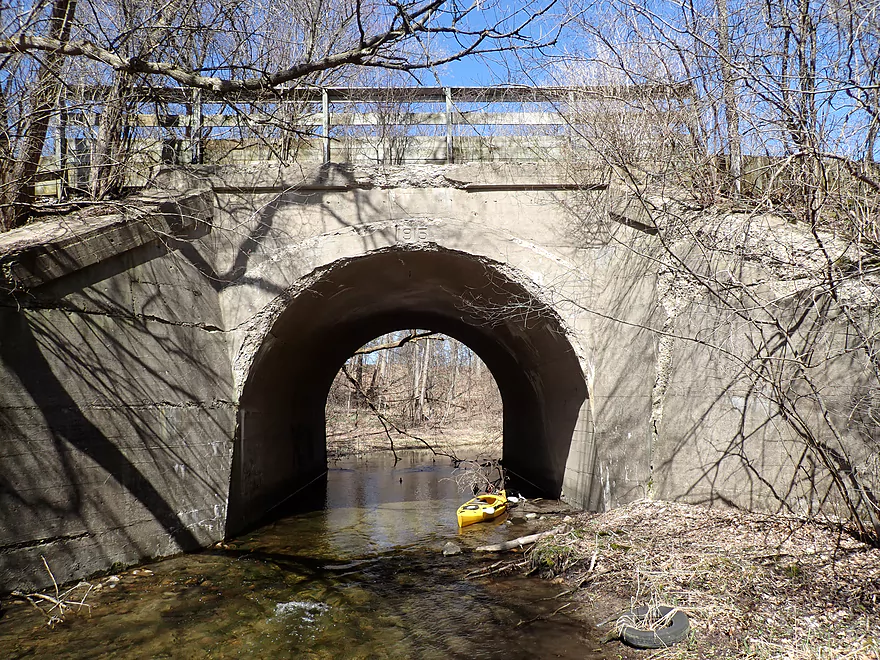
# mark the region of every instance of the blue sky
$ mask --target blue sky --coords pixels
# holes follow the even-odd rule
[[[529,83],[531,78],[540,73],[529,60],[539,54],[525,50],[520,53],[522,62],[516,53],[503,52],[472,56],[443,66],[434,73],[427,72],[422,78],[425,85],[464,86],[478,86],[508,82]],[[487,14],[474,14],[469,19],[475,24],[463,27],[471,30],[485,27],[488,21],[501,19],[501,28],[510,30],[513,26],[520,27],[533,15],[534,9],[545,7],[544,0],[513,0],[509,4],[487,7]],[[560,16],[549,13],[536,18],[523,31],[523,36],[529,37],[536,43],[545,43],[555,37],[559,24]],[[452,53],[462,46],[450,38],[446,44],[442,35],[433,35],[433,45],[439,47],[439,52]],[[561,52],[558,47],[542,49],[541,57],[545,62]],[[503,44],[486,41],[482,45],[493,49]],[[529,75],[523,75],[522,69],[526,69]],[[564,34],[560,41],[566,39]],[[520,46],[525,44],[520,40]]]

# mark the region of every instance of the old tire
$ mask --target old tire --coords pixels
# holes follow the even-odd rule
[[[657,608],[659,617],[663,617],[675,610],[668,625],[654,631],[646,630],[629,625],[620,626],[620,639],[630,646],[648,649],[665,648],[685,639],[689,632],[689,621],[687,616],[684,612],[668,606],[661,606]],[[621,618],[627,618],[631,620],[643,619],[649,611],[649,607],[640,607],[629,612]]]

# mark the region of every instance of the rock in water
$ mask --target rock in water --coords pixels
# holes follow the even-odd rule
[[[461,548],[457,545],[451,542],[447,542],[443,548],[443,556],[455,555],[461,553]]]

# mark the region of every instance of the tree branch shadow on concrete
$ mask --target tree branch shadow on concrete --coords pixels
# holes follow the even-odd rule
[[[62,563],[58,575],[89,573],[121,560],[127,562],[169,552],[195,549],[203,544],[167,496],[188,489],[222,493],[225,485],[207,473],[188,436],[196,428],[220,447],[232,431],[221,424],[222,411],[211,411],[229,393],[218,391],[205,402],[194,401],[193,382],[229,383],[229,376],[215,370],[210,360],[200,361],[200,341],[192,335],[210,336],[209,331],[161,318],[134,314],[114,277],[170,254],[166,245],[156,244],[127,252],[119,258],[90,267],[39,288],[31,295],[3,303],[4,337],[0,347],[0,359],[8,384],[0,396],[4,402],[2,424],[8,432],[2,467],[2,522],[13,541],[4,554],[4,571],[18,580],[38,580],[24,554],[43,553]],[[155,294],[142,296],[144,309],[161,298],[157,285]],[[167,541],[142,531],[151,525],[166,532]],[[139,466],[148,454],[153,474],[148,476]],[[133,281],[127,277],[122,290],[129,289]],[[202,415],[195,422],[184,415]]]
[[[870,389],[871,374],[857,367],[863,347],[852,347],[843,342],[839,316],[832,312],[829,296],[808,296],[768,310],[752,311],[761,317],[728,327],[716,316],[713,334],[725,327],[731,338],[726,348],[703,346],[704,354],[690,370],[708,375],[691,395],[691,426],[665,429],[667,436],[681,430],[678,440],[668,437],[668,454],[657,467],[671,478],[689,463],[690,482],[681,495],[683,499],[711,506],[716,503],[749,509],[769,508],[799,517],[834,516],[851,524],[858,534],[876,544],[876,529],[878,473],[870,474],[870,457],[878,448],[876,432],[854,420],[860,392]],[[712,397],[707,396],[706,381],[719,383]],[[701,442],[713,448],[714,454],[695,450]],[[727,313],[737,309],[732,303]],[[696,324],[705,328],[707,320]]]
[[[288,208],[300,206],[319,207],[331,220],[332,227],[325,221],[323,231],[333,231],[342,228],[355,228],[363,226],[367,217],[374,218],[387,216],[385,210],[371,204],[366,205],[362,197],[353,206],[355,213],[350,219],[334,211],[325,203],[329,198],[340,195],[339,185],[353,193],[364,189],[348,167],[333,163],[320,166],[319,178],[323,181],[335,176],[335,186],[325,191],[290,183],[277,192],[257,193],[225,183],[220,172],[214,175],[223,189],[223,193],[215,193],[216,209],[233,221],[231,226],[221,225],[213,228],[210,240],[217,242],[224,241],[229,244],[220,252],[234,255],[230,264],[224,270],[204,256],[196,241],[189,239],[175,239],[169,244],[181,252],[203,275],[217,292],[235,286],[252,286],[274,295],[284,294],[286,289],[267,279],[251,275],[256,257],[265,255],[273,249],[295,246],[314,236],[315,232],[306,229],[297,235],[276,226],[276,215]],[[364,251],[378,248],[394,242],[395,238],[391,229],[359,233]],[[208,253],[218,253],[217,249],[208,247]],[[385,239],[381,242],[374,232]]]
[[[6,340],[0,344],[0,359],[16,376],[44,418],[53,445],[54,455],[58,457],[69,484],[69,498],[63,507],[49,505],[49,510],[55,515],[81,517],[86,496],[82,485],[78,485],[75,473],[73,452],[82,453],[100,467],[143,506],[183,550],[196,549],[200,545],[195,537],[155,487],[107,436],[90,421],[54,374],[38,346],[29,323],[23,318],[19,318],[15,342]],[[27,501],[27,496],[10,487],[6,476],[6,495],[20,502]],[[113,522],[119,524],[123,520],[116,518]],[[111,520],[116,517],[108,510]]]

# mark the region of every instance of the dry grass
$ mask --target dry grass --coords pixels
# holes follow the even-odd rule
[[[679,611],[676,607],[669,610],[663,615],[661,609],[662,603],[653,603],[642,610],[645,614],[639,615],[634,610],[627,614],[618,618],[615,625],[619,630],[625,627],[632,627],[647,631],[657,631],[669,625],[675,614]]]
[[[584,601],[629,603],[633,606],[659,602],[680,608],[689,615],[693,633],[686,643],[648,654],[655,658],[728,658],[806,660],[845,659],[880,660],[880,549],[872,548],[831,526],[787,517],[732,511],[722,511],[676,503],[641,501],[601,514],[580,514],[563,532],[540,541],[530,552],[531,566],[549,577],[562,575]],[[613,618],[614,612],[599,612],[596,619]]]

